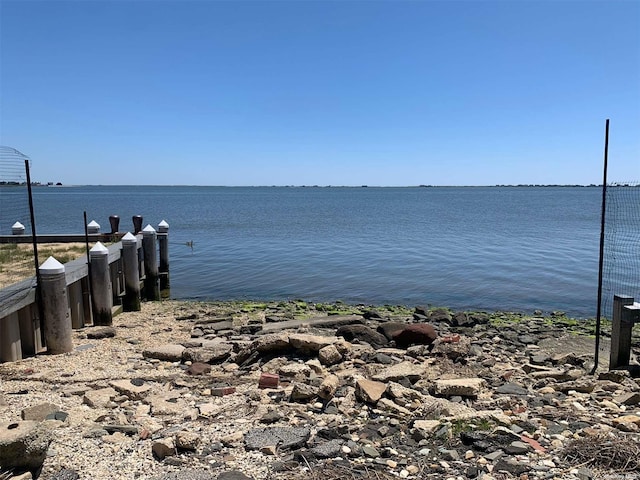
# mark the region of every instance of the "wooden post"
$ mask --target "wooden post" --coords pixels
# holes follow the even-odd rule
[[[18,312],[14,312],[14,313],[0,320],[0,362],[12,362],[22,359],[22,353]]]
[[[73,329],[78,329],[83,327],[85,322],[83,301],[82,286],[80,281],[77,281],[67,286],[68,298],[68,302],[70,310],[72,326]]]
[[[121,238],[122,246],[122,253],[123,267],[125,278],[125,294],[123,300],[123,311],[140,311],[141,307],[140,302],[140,280],[138,256],[138,239],[129,232]]]
[[[136,234],[140,233],[142,231],[142,227],[143,217],[140,215],[135,215],[132,217],[132,221],[134,228],[134,232],[132,233]]]
[[[111,228],[111,232],[109,233],[113,234],[117,233],[119,230],[119,225],[120,219],[118,215],[111,215],[110,217],[109,215],[109,220]]]
[[[94,220],[91,221],[91,222],[87,224],[87,233],[90,234],[98,234],[100,231],[100,225]]]
[[[30,305],[18,311],[19,324],[22,350],[24,356],[34,356],[42,350],[41,337],[39,324],[39,320],[33,314],[32,306]]]
[[[65,267],[53,257],[49,257],[40,267],[41,288],[44,316],[44,333],[48,353],[57,354],[73,351],[72,328],[67,297]]]
[[[614,295],[610,356],[609,369],[613,369],[628,366],[630,361],[631,337],[633,322],[630,316],[630,312],[623,307],[634,304],[634,298],[629,296],[621,295]]]
[[[158,226],[158,241],[160,258],[159,265],[159,270],[160,288],[161,292],[170,290],[169,271],[169,249],[168,238],[169,224],[163,219]]]
[[[101,242],[97,242],[90,250],[91,274],[90,280],[93,294],[92,301],[92,305],[94,325],[112,325],[112,308],[113,304],[109,262],[108,259],[108,250]]]
[[[145,293],[145,299],[152,301],[156,301],[160,300],[160,294],[158,280],[157,245],[156,247],[157,239],[156,230],[150,225],[148,225],[142,230],[143,236],[144,267],[145,275],[144,287]]]
[[[25,226],[19,222],[15,222],[12,226],[12,234],[15,235],[24,235],[25,231]]]

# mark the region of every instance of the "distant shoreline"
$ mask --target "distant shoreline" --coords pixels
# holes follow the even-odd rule
[[[427,184],[398,186],[382,185],[301,185],[179,185],[145,184],[141,185],[129,184],[116,184],[112,185],[106,184],[65,184],[49,185],[38,182],[34,182],[31,187],[64,188],[99,187],[189,187],[212,188],[355,188],[405,188],[409,189],[416,188],[427,188],[431,189],[448,188],[602,188],[602,184],[591,184],[587,185],[577,184],[507,184],[485,185],[431,185]],[[0,182],[0,188],[5,187],[12,188],[26,186],[26,183],[10,182]],[[628,188],[640,187],[640,183],[636,184],[623,183],[617,184],[609,184],[608,187],[630,187]]]

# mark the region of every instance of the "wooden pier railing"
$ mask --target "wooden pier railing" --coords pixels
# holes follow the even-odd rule
[[[71,261],[63,265],[51,256],[40,267],[40,303],[35,276],[0,290],[0,362],[10,362],[41,353],[64,353],[73,349],[71,338],[72,329],[77,329],[92,325],[110,325],[114,315],[122,311],[140,311],[141,300],[159,300],[161,288],[165,293],[169,289],[168,224],[162,220],[157,231],[149,225],[136,235],[115,233],[107,234],[92,233],[88,235],[89,243],[95,243],[89,254],[89,263],[85,257]],[[38,235],[37,243],[85,241],[85,235]],[[0,236],[0,243],[24,243],[32,241],[31,237],[15,233],[11,236]],[[120,239],[117,243],[106,246],[100,242]]]

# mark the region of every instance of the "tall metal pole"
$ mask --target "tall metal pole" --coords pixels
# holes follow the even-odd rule
[[[599,260],[598,288],[597,299],[596,334],[594,361],[594,366],[590,374],[594,374],[598,366],[599,360],[600,335],[601,329],[601,319],[603,280],[604,253],[605,239],[606,196],[607,184],[608,154],[609,132],[609,119],[606,119],[605,134],[604,161],[604,167],[602,191],[601,220],[600,237]]]
[[[36,227],[32,192],[30,172],[29,160],[25,158],[25,166],[28,195],[30,215],[30,219],[32,236],[32,243],[34,254],[34,260],[36,276],[36,303],[37,305],[39,318],[42,326],[44,327],[44,310],[41,292],[41,282],[40,267],[38,255],[37,240]]]

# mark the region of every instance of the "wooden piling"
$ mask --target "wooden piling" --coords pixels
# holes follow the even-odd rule
[[[87,233],[90,234],[98,234],[100,231],[100,225],[94,220],[91,221],[91,222],[87,224]]]
[[[134,227],[133,233],[136,234],[140,233],[142,230],[143,217],[140,215],[134,215],[132,218],[133,227]]]
[[[116,234],[119,230],[119,225],[120,219],[118,215],[112,215],[108,217],[110,218],[109,219],[111,230],[111,234]]]
[[[160,294],[158,280],[157,241],[157,237],[156,230],[150,225],[148,225],[142,230],[143,236],[144,268],[145,274],[144,287],[146,300],[155,301],[160,301]]]
[[[44,334],[48,353],[57,354],[73,351],[72,332],[72,327],[68,304],[65,271],[65,267],[53,257],[49,257],[40,267],[41,288],[44,316]]]
[[[123,311],[141,311],[140,279],[138,255],[138,239],[129,232],[122,237],[122,253],[123,267],[125,279],[125,294],[123,298]]]
[[[34,314],[35,310],[32,306],[28,306],[21,309],[18,313],[22,352],[24,356],[34,356],[42,350],[42,346],[40,326],[40,321]]]
[[[19,323],[18,312],[14,312],[14,313],[0,320],[0,362],[12,362],[22,359],[22,353]]]
[[[157,237],[158,235],[159,257],[159,275],[160,287],[161,293],[170,290],[169,269],[169,246],[168,237],[169,225],[164,219],[159,223]]]
[[[609,369],[613,369],[628,366],[630,361],[631,339],[633,324],[632,312],[625,307],[634,305],[634,298],[630,296],[620,295],[614,295],[611,342]]]
[[[19,222],[15,222],[12,226],[12,234],[15,235],[24,235],[25,231],[25,226]]]
[[[101,242],[97,242],[94,247],[90,250],[91,276],[90,280],[92,288],[92,305],[94,325],[112,325],[112,309],[113,305],[112,294],[112,288],[110,274],[110,268],[108,258],[108,250]]]

